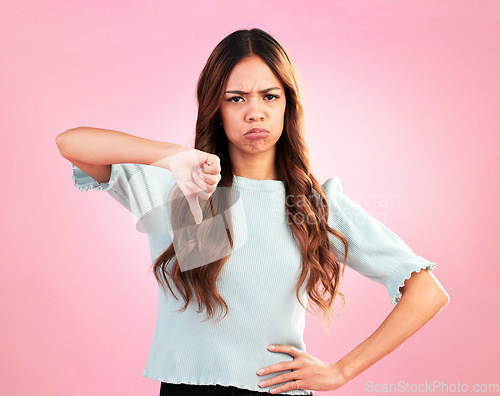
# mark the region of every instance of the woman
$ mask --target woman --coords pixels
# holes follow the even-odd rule
[[[344,194],[339,177],[331,177],[322,186],[311,173],[307,148],[303,136],[303,116],[295,71],[283,47],[271,36],[260,29],[235,31],[220,42],[210,56],[200,76],[197,87],[198,111],[194,149],[147,139],[116,131],[84,127],[67,130],[55,139],[62,155],[73,163],[73,181],[82,192],[90,189],[106,191],[136,217],[138,230],[148,233],[154,272],[160,286],[157,324],[144,376],[161,382],[160,395],[246,395],[262,393],[308,394],[339,388],[395,349],[440,311],[449,301],[448,295],[431,272],[435,264],[415,254],[399,237]],[[302,337],[307,301],[319,308],[329,323],[334,298],[344,298],[337,288],[345,265],[386,286],[395,307],[377,330],[343,358],[334,363],[324,363],[307,353]],[[217,311],[224,316],[213,320]]]

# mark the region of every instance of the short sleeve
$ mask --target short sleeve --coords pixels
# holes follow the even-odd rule
[[[162,233],[166,231],[167,219],[169,215],[169,194],[176,181],[169,170],[151,165],[128,163],[124,164],[111,164],[110,181],[99,183],[72,163],[73,172],[72,179],[79,191],[105,191],[136,217],[136,227],[139,231],[147,233]]]
[[[401,297],[400,287],[404,286],[404,281],[409,278],[413,272],[417,272],[424,268],[432,271],[437,263],[431,262],[416,254],[400,237],[381,222],[372,216],[362,207],[343,193],[341,182],[338,177],[332,177],[325,181],[323,186],[329,205],[329,225],[343,234],[348,241],[348,249],[346,265],[369,279],[382,284],[387,288],[392,304],[397,304]],[[331,242],[335,248],[334,252],[339,253],[343,261],[345,251],[342,242],[333,235],[329,234]]]

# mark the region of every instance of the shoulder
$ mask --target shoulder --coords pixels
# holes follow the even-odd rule
[[[322,187],[326,195],[330,198],[334,197],[337,192],[338,192],[342,193],[343,191],[341,180],[338,176],[334,176],[329,178],[322,184]]]

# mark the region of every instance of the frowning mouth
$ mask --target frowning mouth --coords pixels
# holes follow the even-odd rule
[[[245,133],[245,136],[253,134],[270,134],[270,132],[264,128],[256,127],[251,129]]]

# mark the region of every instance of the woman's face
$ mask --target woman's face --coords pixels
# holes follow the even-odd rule
[[[236,150],[248,154],[261,153],[274,148],[283,131],[286,102],[284,88],[280,81],[262,59],[258,56],[253,55],[242,60],[234,67],[229,76],[219,108],[224,129],[227,136],[230,154]],[[269,132],[254,134],[247,134],[252,128],[263,128]]]

